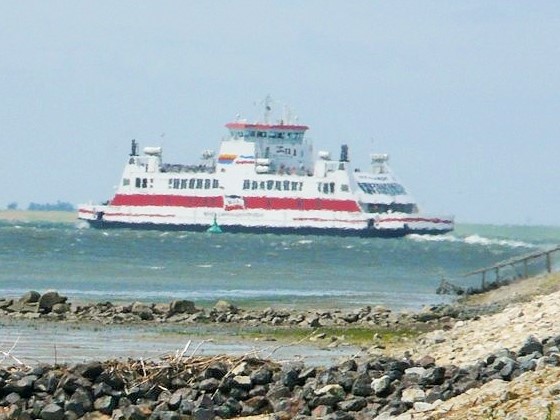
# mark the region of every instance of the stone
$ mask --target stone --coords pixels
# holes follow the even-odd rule
[[[220,380],[227,374],[228,370],[228,368],[226,364],[222,362],[213,362],[204,372],[204,377],[208,379],[210,378],[214,378]]]
[[[239,312],[239,309],[234,305],[227,301],[223,300],[219,300],[214,306],[213,308],[216,312],[223,313],[231,313],[235,314]]]
[[[147,305],[140,302],[134,302],[132,305],[131,310],[132,314],[136,315],[136,316],[140,317],[141,320],[146,320],[146,321],[155,319],[154,318],[154,317],[152,309]]]
[[[220,384],[220,381],[214,378],[208,378],[210,379],[205,379],[199,383],[199,388],[201,391],[210,392],[210,393],[215,392],[218,388]]]
[[[243,375],[238,375],[234,377],[233,377],[232,381],[234,386],[240,388],[248,390],[251,389],[252,384],[251,379],[249,376]]]
[[[416,402],[420,402],[425,400],[426,395],[424,390],[417,388],[407,388],[402,391],[401,401],[405,403],[409,403],[412,404]]]
[[[64,314],[70,312],[70,305],[67,303],[57,303],[52,306],[52,313],[57,314]]]
[[[168,316],[179,314],[193,314],[197,312],[194,302],[187,300],[173,300],[169,305]]]
[[[245,416],[253,416],[266,413],[272,411],[272,406],[270,402],[266,397],[262,396],[255,396],[241,403],[242,409],[241,414]]]
[[[353,384],[350,392],[355,396],[366,397],[372,395],[373,392],[371,384],[371,379],[368,374],[363,373],[363,374],[358,375]]]
[[[39,292],[35,291],[29,291],[22,295],[18,301],[18,302],[23,304],[36,303],[38,302],[41,296]]]
[[[56,404],[52,403],[51,404],[47,404],[41,411],[40,415],[41,419],[46,420],[63,420],[64,418],[64,411],[62,407]]]
[[[54,305],[58,304],[65,303],[68,297],[61,296],[57,291],[47,291],[39,298],[38,303],[40,311],[44,313],[50,313],[52,310]]]
[[[81,417],[87,412],[92,411],[93,405],[91,398],[88,392],[81,388],[78,388],[71,397],[66,403],[64,408],[66,412],[71,411],[77,415],[77,417]]]
[[[37,376],[33,375],[28,375],[19,379],[6,382],[5,389],[9,392],[14,392],[25,398],[29,397],[31,394],[33,389],[34,383],[37,379]]]
[[[94,401],[94,408],[95,410],[107,415],[110,415],[116,407],[117,401],[115,397],[109,395],[105,395],[98,398]]]
[[[256,385],[263,385],[267,384],[271,382],[273,376],[273,372],[268,367],[264,366],[263,366],[252,373],[251,373],[250,377],[252,382]]]
[[[99,375],[103,372],[104,369],[102,363],[97,361],[92,362],[78,365],[77,364],[74,370],[77,375],[82,376],[92,381],[95,381]]]
[[[530,354],[536,352],[543,354],[543,345],[536,337],[531,335],[525,341],[518,352],[518,356],[525,356]]]
[[[357,397],[342,401],[341,401],[337,404],[338,408],[343,411],[347,412],[351,411],[354,412],[359,411],[366,407],[367,406],[367,402],[365,398],[363,397]]]
[[[122,411],[123,415],[126,420],[144,420],[149,418],[151,412],[148,408],[144,406],[134,405],[130,405],[123,408]]]
[[[434,367],[435,365],[435,359],[432,357],[428,355],[426,355],[419,359],[417,363],[422,367],[426,369],[429,368]]]
[[[371,386],[375,394],[379,397],[384,397],[388,396],[391,392],[391,379],[386,375],[382,376],[382,377],[375,379],[371,382]]]

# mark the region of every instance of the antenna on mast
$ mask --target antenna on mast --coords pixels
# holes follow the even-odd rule
[[[265,109],[264,114],[264,122],[268,124],[269,122],[270,115],[272,110],[271,106],[272,104],[272,99],[270,95],[267,95],[264,100],[264,105]]]

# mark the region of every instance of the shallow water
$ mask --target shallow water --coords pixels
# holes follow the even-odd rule
[[[367,305],[383,305],[396,309],[417,309],[424,305],[441,302],[443,298],[434,293],[443,276],[465,286],[478,285],[478,277],[464,278],[462,274],[503,260],[549,248],[559,242],[560,228],[460,225],[455,233],[441,236],[412,236],[396,239],[230,234],[213,235],[202,233],[161,232],[120,230],[100,231],[73,224],[36,222],[18,223],[0,221],[0,296],[19,296],[32,288],[41,292],[54,288],[74,301],[103,301],[107,300],[161,302],[179,298],[193,300],[198,305],[210,305],[218,299],[227,299],[239,305],[266,305],[290,307],[355,307]],[[536,262],[530,269],[535,272],[543,268]]]
[[[77,363],[95,360],[122,359],[158,359],[165,355],[202,356],[211,356],[221,354],[236,356],[250,355],[261,358],[272,359],[280,362],[285,361],[302,360],[309,366],[330,365],[345,357],[357,354],[359,349],[352,346],[341,346],[334,348],[319,347],[310,343],[286,344],[273,341],[256,341],[238,337],[231,329],[217,327],[213,326],[211,332],[203,327],[119,326],[111,326],[88,324],[72,324],[36,321],[4,320],[0,325],[0,365],[51,363]]]

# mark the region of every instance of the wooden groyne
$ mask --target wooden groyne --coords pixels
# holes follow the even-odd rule
[[[525,279],[530,277],[529,268],[529,264],[542,260],[544,264],[543,268],[538,273],[545,272],[552,273],[553,269],[553,254],[560,251],[560,246],[557,247],[500,262],[492,266],[479,269],[463,274],[463,278],[470,277],[476,275],[481,275],[481,284],[480,289],[465,289],[450,282],[443,278],[436,292],[439,294],[451,294],[480,293],[503,285],[517,279]],[[502,272],[506,269],[511,269],[516,274],[516,278],[510,279],[503,277]],[[493,276],[493,280],[489,280]]]

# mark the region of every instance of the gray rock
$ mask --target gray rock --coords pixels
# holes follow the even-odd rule
[[[229,302],[224,300],[220,300],[215,304],[213,309],[217,312],[222,313],[231,313],[236,314],[240,311],[239,310],[236,306]]]
[[[32,393],[34,383],[38,378],[34,375],[27,375],[19,379],[11,380],[6,382],[5,389],[8,392],[14,392],[25,398],[29,397]]]
[[[123,415],[126,420],[144,420],[149,418],[150,412],[147,407],[143,407],[136,405],[131,405],[123,408],[122,411]]]
[[[88,392],[81,388],[79,388],[66,403],[64,408],[66,412],[70,411],[74,413],[79,417],[81,417],[87,412],[92,411],[93,405],[91,398]]]
[[[64,418],[64,411],[62,407],[56,404],[52,403],[51,404],[47,404],[41,411],[40,415],[42,420],[63,420]]]
[[[241,403],[233,398],[228,398],[222,405],[214,410],[216,415],[222,418],[232,418],[238,416],[242,411],[242,407]]]
[[[158,416],[159,420],[181,420],[181,416],[177,412],[173,411],[160,411],[159,413],[158,411]]]
[[[199,388],[201,391],[210,392],[210,393],[215,392],[218,388],[220,384],[220,381],[214,378],[208,378],[210,379],[205,379],[199,383]]]
[[[38,301],[40,311],[44,313],[48,313],[52,311],[54,305],[58,304],[65,303],[68,297],[61,296],[57,291],[48,291],[41,296]]]
[[[226,364],[222,362],[213,362],[204,372],[204,377],[208,379],[209,378],[222,379],[227,373],[229,369],[228,368]]]
[[[114,397],[109,395],[105,395],[98,398],[94,401],[94,408],[95,410],[107,415],[110,415],[117,406],[117,399]]]
[[[192,419],[195,420],[212,420],[216,417],[214,413],[214,410],[210,408],[204,408],[200,407],[193,410],[192,415]]]
[[[242,409],[241,414],[247,416],[252,416],[266,413],[272,411],[272,406],[270,402],[266,397],[262,396],[256,396],[245,401],[241,403]]]
[[[369,375],[365,374],[361,374],[355,379],[351,389],[351,393],[356,396],[365,397],[372,395],[373,392],[371,384],[372,383],[371,379]]]
[[[37,291],[29,291],[22,295],[18,301],[18,302],[23,304],[36,303],[38,302],[41,296]]]
[[[363,397],[357,397],[342,401],[337,404],[337,405],[339,409],[346,412],[353,411],[353,412],[361,410],[367,406],[367,402],[365,398]]]
[[[388,396],[391,392],[391,380],[387,374],[377,379],[375,379],[371,382],[371,386],[376,396],[380,397],[384,397]]]
[[[543,354],[543,346],[541,342],[534,336],[530,335],[523,344],[518,352],[518,356],[525,356],[532,353],[537,352],[541,354]]]
[[[57,303],[52,306],[52,312],[56,314],[64,314],[70,312],[70,305],[67,303]]]
[[[272,379],[273,375],[273,373],[271,369],[270,370],[267,366],[263,366],[251,373],[250,377],[252,382],[256,385],[264,385],[270,383]]]
[[[233,376],[232,382],[234,386],[240,388],[248,390],[251,389],[252,383],[251,384],[251,379],[249,376],[243,375],[238,375],[234,377]]]
[[[425,391],[421,389],[417,388],[407,388],[402,391],[401,402],[412,404],[416,402],[424,401],[426,396]]]
[[[192,314],[198,311],[195,308],[194,302],[186,300],[173,300],[169,305],[169,309],[168,316],[179,314]]]

